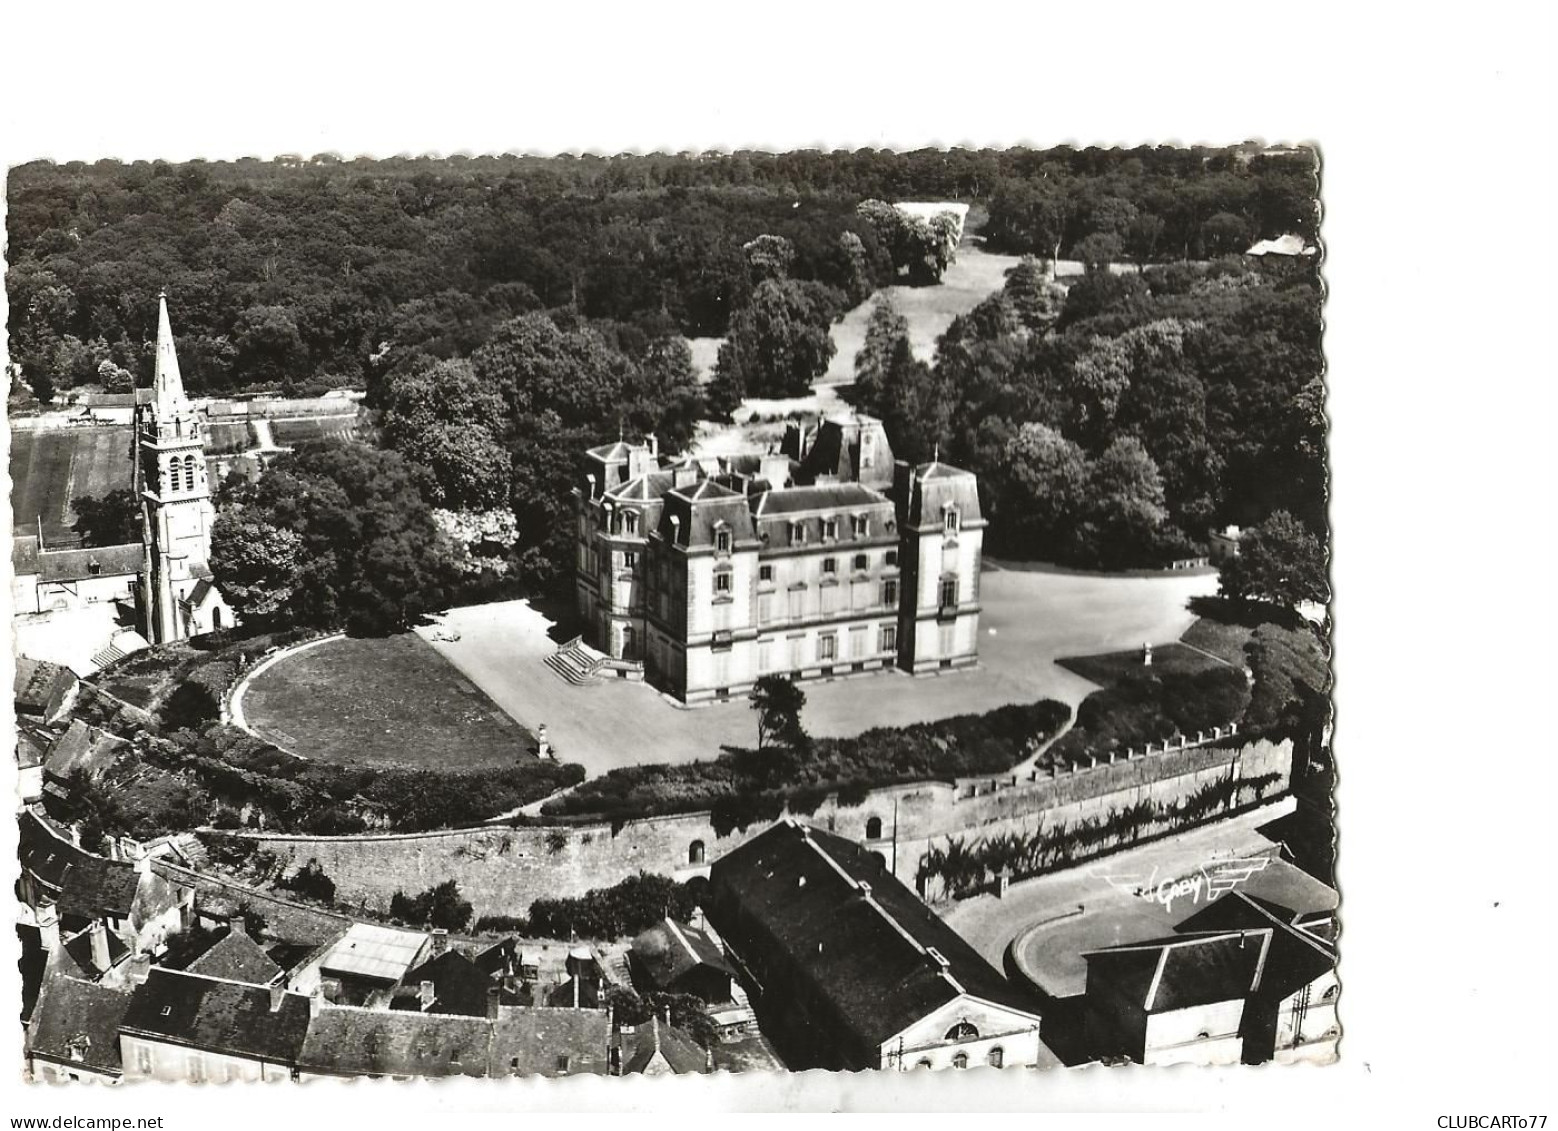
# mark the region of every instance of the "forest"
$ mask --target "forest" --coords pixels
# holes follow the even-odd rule
[[[241,614],[274,624],[349,624],[356,631],[394,631],[435,601],[554,590],[571,575],[571,490],[578,452],[626,434],[656,433],[666,451],[684,447],[701,419],[725,416],[745,397],[803,393],[832,358],[831,323],[885,285],[934,285],[954,252],[940,221],[909,220],[884,200],[964,200],[989,249],[1028,255],[999,292],[950,326],[929,363],[914,356],[890,307],[876,311],[851,398],[883,418],[900,457],[942,456],[980,473],[995,554],[1095,568],[1154,566],[1200,551],[1209,523],[1256,524],[1281,511],[1324,542],[1324,436],[1319,273],[1312,259],[1260,260],[1238,254],[1254,238],[1317,234],[1316,173],[1311,158],[1236,149],[1077,149],[1026,150],[342,160],[326,155],[266,162],[22,165],[8,181],[12,356],[40,399],[76,384],[118,389],[150,381],[157,291],[168,289],[185,383],[192,393],[366,389],[382,448],[279,461],[275,485],[231,486],[216,530],[214,561]],[[685,338],[725,335],[711,383],[700,382]],[[1088,273],[1063,291],[1042,268],[1054,256],[1082,258]],[[366,506],[381,518],[347,527],[331,517]]]

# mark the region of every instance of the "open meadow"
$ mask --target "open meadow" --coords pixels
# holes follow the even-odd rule
[[[40,517],[47,544],[74,541],[72,499],[84,496],[101,497],[116,489],[132,486],[131,431],[128,427],[82,428],[39,430],[12,430],[9,469],[12,482],[13,531],[20,534],[36,533]]]

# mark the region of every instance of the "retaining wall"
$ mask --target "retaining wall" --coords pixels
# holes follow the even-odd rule
[[[242,837],[277,856],[290,871],[315,858],[337,886],[337,900],[344,904],[385,908],[396,890],[416,893],[449,879],[455,880],[478,914],[524,914],[536,898],[579,895],[644,871],[686,878],[764,829],[763,823],[719,837],[706,811],[630,822],[614,832],[610,823],[335,837],[253,833],[207,834]],[[1239,746],[1190,746],[1050,777],[965,779],[957,782],[925,782],[873,790],[860,805],[844,806],[832,795],[806,821],[872,846],[905,883],[914,886],[920,860],[930,845],[951,836],[985,836],[1101,817],[1144,800],[1171,802],[1187,798],[1208,783],[1234,775],[1247,779],[1274,772],[1278,779],[1263,791],[1268,799],[1288,789],[1293,743],[1258,740]],[[880,837],[867,837],[872,818],[880,823]]]

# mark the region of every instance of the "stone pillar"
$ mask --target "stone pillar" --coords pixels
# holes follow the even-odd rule
[[[1142,647],[1142,661],[1144,666],[1151,667],[1153,662],[1152,645],[1149,643],[1144,643]]]
[[[998,899],[1003,899],[1007,893],[1010,883],[1010,869],[1003,868],[997,877],[997,889],[996,893]]]

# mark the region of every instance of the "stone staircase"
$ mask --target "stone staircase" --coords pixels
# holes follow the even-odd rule
[[[576,686],[583,686],[598,683],[600,679],[600,670],[606,658],[603,654],[583,643],[582,637],[576,637],[561,646],[551,655],[544,659],[545,664],[567,682]]]
[[[91,657],[91,661],[97,670],[101,670],[116,661],[122,659],[128,654],[111,642]]]

